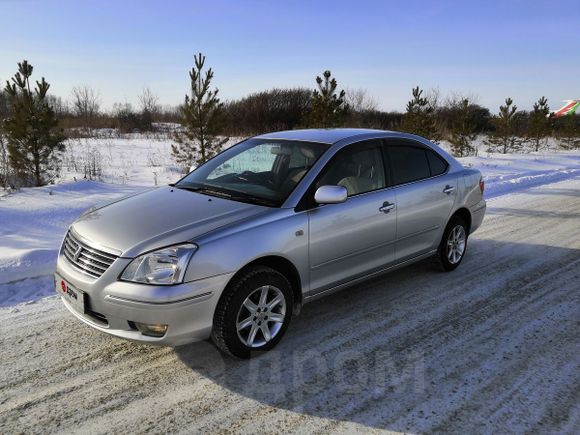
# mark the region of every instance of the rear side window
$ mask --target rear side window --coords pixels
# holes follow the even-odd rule
[[[395,185],[407,183],[431,177],[429,164],[425,150],[422,148],[410,146],[398,145],[389,145],[387,147],[392,169],[393,184]]]
[[[447,163],[440,157],[434,152],[430,150],[424,150],[427,154],[429,164],[431,172],[431,176],[435,176],[443,174],[447,169]]]

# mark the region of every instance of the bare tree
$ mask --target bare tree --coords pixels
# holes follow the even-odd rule
[[[253,135],[260,132],[280,130],[290,130],[304,124],[304,117],[310,110],[312,91],[306,88],[275,88],[267,91],[257,92],[235,101],[230,101],[225,105],[226,125],[229,134],[238,135]]]
[[[345,97],[346,102],[352,111],[357,112],[364,112],[377,110],[378,106],[377,100],[368,94],[367,90],[361,88],[353,89],[347,88],[346,92]]]
[[[8,96],[1,87],[0,90],[0,186],[7,187],[8,185],[10,170],[7,147],[4,141],[3,133],[2,128],[4,119],[8,117],[9,113],[9,109]]]
[[[73,108],[77,116],[81,117],[84,121],[85,127],[89,128],[93,126],[94,118],[99,114],[101,102],[99,91],[96,91],[87,85],[73,87],[72,93],[72,100]]]
[[[149,87],[144,87],[141,93],[138,97],[139,104],[142,112],[144,113],[148,113],[152,115],[158,113],[160,109],[158,96],[151,91]]]
[[[138,97],[139,103],[141,109],[140,118],[140,122],[141,128],[148,131],[153,130],[153,122],[158,116],[160,109],[157,95],[152,92],[148,87],[143,88],[141,93]]]
[[[439,88],[430,88],[425,95],[429,103],[429,105],[437,110],[440,107],[441,93]]]
[[[1,121],[0,124],[0,186],[5,187],[9,186],[10,173],[10,169],[8,152],[1,130]]]
[[[60,97],[55,95],[47,95],[46,99],[48,104],[53,110],[58,118],[61,118],[70,114],[69,107],[68,103]]]

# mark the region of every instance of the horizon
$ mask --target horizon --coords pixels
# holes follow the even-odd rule
[[[253,93],[275,88],[306,87],[314,90],[316,76],[329,69],[338,82],[339,89],[363,89],[377,101],[379,110],[403,112],[411,96],[411,88],[418,85],[425,90],[438,89],[443,97],[453,93],[475,95],[477,103],[494,111],[510,96],[520,110],[530,110],[539,97],[546,96],[552,110],[562,101],[580,96],[579,67],[580,40],[577,22],[580,15],[580,2],[516,1],[507,3],[495,1],[480,5],[451,2],[444,4],[416,1],[404,2],[366,2],[354,6],[342,1],[315,4],[300,2],[286,4],[251,1],[243,4],[219,0],[211,3],[175,1],[166,2],[129,0],[121,4],[90,1],[81,3],[69,0],[25,1],[0,1],[1,86],[15,74],[18,63],[25,59],[34,66],[33,80],[45,77],[51,86],[51,94],[69,101],[73,86],[87,85],[99,92],[103,108],[110,110],[113,104],[127,102],[136,106],[138,96],[144,87],[150,88],[164,106],[181,104],[189,88],[189,75],[195,53],[202,52],[206,57],[206,65],[214,70],[213,86],[219,88],[222,101],[238,99]]]

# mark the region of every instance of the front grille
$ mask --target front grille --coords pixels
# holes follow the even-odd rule
[[[115,255],[93,248],[82,242],[69,231],[64,241],[62,250],[63,254],[68,261],[80,271],[90,276],[97,278],[103,274],[117,258]]]

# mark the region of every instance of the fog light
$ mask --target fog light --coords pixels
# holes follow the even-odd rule
[[[149,324],[134,322],[136,327],[143,335],[155,337],[160,337],[164,336],[167,330],[168,325],[164,324]]]

